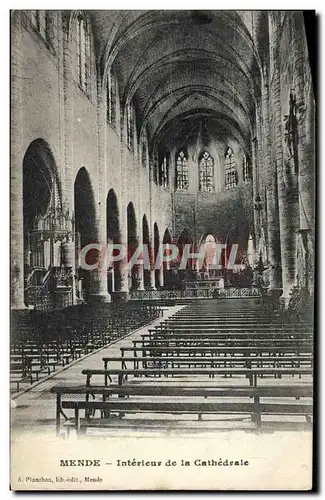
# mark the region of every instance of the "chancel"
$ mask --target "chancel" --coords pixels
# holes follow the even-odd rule
[[[303,11],[253,11],[119,10],[104,11],[16,10],[11,13],[11,291],[12,320],[10,373],[13,427],[18,430],[47,429],[60,435],[74,431],[79,435],[103,430],[179,428],[212,430],[225,426],[231,428],[310,427],[312,416],[313,329],[315,226],[315,100],[309,41]],[[109,244],[124,251],[122,259],[113,251],[106,267],[99,266],[101,250]],[[129,264],[135,251],[144,245],[149,266]],[[247,465],[243,457],[225,463],[221,465]],[[195,465],[206,466],[213,465],[197,457]]]

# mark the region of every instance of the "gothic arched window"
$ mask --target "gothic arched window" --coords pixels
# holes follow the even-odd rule
[[[199,190],[203,192],[214,192],[214,160],[212,156],[208,152],[204,152],[201,156],[199,162]]]
[[[77,18],[77,67],[78,81],[79,85],[84,92],[88,92],[90,85],[90,68],[91,66],[90,61],[91,57],[90,42],[90,35],[89,28],[85,19],[80,13]]]
[[[225,164],[225,185],[226,189],[229,189],[237,186],[237,177],[235,160],[234,155],[231,149],[232,148],[228,148],[226,153]]]
[[[187,158],[184,153],[185,152],[181,151],[178,156],[176,162],[176,189],[179,190],[187,190],[189,184],[188,179],[188,175]]]
[[[116,105],[117,95],[116,82],[116,78],[113,72],[109,71],[107,79],[107,120],[111,125],[115,127],[116,125]]]
[[[162,162],[160,166],[160,183],[163,187],[167,188],[168,187],[169,179],[169,175],[168,169],[169,171],[168,159],[166,155],[165,155]]]
[[[244,156],[243,159],[243,179],[245,183],[251,179],[251,171],[249,161],[245,154]]]

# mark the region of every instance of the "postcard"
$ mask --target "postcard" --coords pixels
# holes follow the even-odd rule
[[[313,489],[313,424],[315,209],[316,20],[314,11],[158,10],[14,10],[10,12],[11,48],[11,163],[10,167],[11,239],[10,426],[12,491],[117,490],[307,491]]]

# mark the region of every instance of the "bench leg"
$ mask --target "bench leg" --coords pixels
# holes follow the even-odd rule
[[[261,415],[259,405],[259,396],[255,396],[254,399],[254,404],[255,410],[253,415],[252,416],[252,421],[256,423],[258,430],[261,426]]]
[[[78,437],[80,434],[80,426],[79,409],[77,408],[75,408],[75,421],[76,433]]]
[[[56,407],[56,436],[59,437],[60,435],[60,424],[61,406],[61,396],[58,392],[57,396]]]

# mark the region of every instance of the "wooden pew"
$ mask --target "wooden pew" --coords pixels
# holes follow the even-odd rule
[[[202,332],[213,332],[238,333],[243,332],[251,334],[258,333],[270,334],[275,333],[286,333],[291,334],[306,333],[313,334],[312,330],[305,327],[291,328],[293,329],[270,325],[266,327],[260,327],[258,324],[253,327],[245,326],[240,326],[232,327],[227,325],[215,326],[206,326],[202,325],[198,326],[191,325],[185,326],[181,326],[169,324],[169,325],[160,324],[149,330],[149,332],[158,332],[162,331],[169,332],[188,332],[200,334]]]
[[[168,345],[162,346],[153,346],[151,345],[139,347],[135,346],[124,346],[120,348],[121,354],[123,356],[128,352],[132,352],[135,357],[138,353],[142,353],[144,356],[153,354],[166,355],[172,354],[179,355],[186,353],[193,355],[200,354],[205,356],[209,355],[213,356],[226,355],[232,356],[237,355],[242,355],[251,356],[264,354],[281,356],[287,354],[298,355],[312,352],[312,348],[300,350],[293,344],[286,346],[276,346],[270,345],[266,348],[262,346],[261,347],[255,346],[236,346],[226,347],[222,346],[218,347],[214,343],[209,346],[185,346],[169,347]]]
[[[297,400],[303,398],[312,398],[312,386],[290,386],[242,387],[230,386],[226,387],[168,386],[154,384],[143,386],[125,385],[121,386],[111,385],[107,387],[99,386],[73,386],[69,387],[55,386],[51,388],[51,392],[56,394],[56,433],[60,436],[61,424],[61,415],[70,424],[74,426],[78,434],[90,427],[108,427],[110,423],[108,416],[113,412],[118,412],[120,417],[128,413],[162,413],[197,414],[200,421],[203,414],[234,414],[249,414],[258,427],[262,425],[261,415],[266,414],[304,415],[309,422],[312,411],[312,405],[307,402],[290,402],[278,404],[261,402],[261,398],[287,398]],[[197,398],[216,398],[229,397],[240,401],[230,403],[220,402],[197,401]],[[74,394],[83,395],[86,401],[62,401],[64,394],[70,395]],[[74,410],[74,419],[69,419],[63,410]],[[93,398],[96,394],[102,396],[102,401],[95,401],[89,400],[90,394]],[[178,397],[177,402],[161,401],[162,397],[169,398]],[[105,418],[93,418],[96,410],[100,411]],[[81,419],[80,410],[85,410],[85,418]],[[254,402],[247,402],[242,399],[254,398]],[[132,397],[142,397],[142,400],[133,400]],[[157,399],[148,401],[148,397]],[[188,398],[196,398],[193,402]],[[112,398],[115,394],[119,399]],[[179,400],[186,397],[186,401]]]
[[[129,376],[137,377],[160,376],[158,377],[169,376],[193,376],[202,375],[210,377],[217,375],[242,375],[249,380],[250,386],[256,387],[258,377],[268,375],[300,375],[312,375],[314,370],[310,367],[278,368],[271,367],[265,368],[245,368],[241,367],[229,368],[185,368],[139,369],[131,369],[127,368],[117,369],[83,369],[81,374],[86,375],[86,385],[90,387],[90,381],[93,376],[103,376],[105,386],[108,381],[112,382],[112,376],[116,374],[118,385],[122,385],[127,380]]]
[[[155,330],[149,329],[147,333],[141,335],[141,339],[160,339],[191,338],[200,340],[205,338],[218,339],[242,339],[249,338],[253,341],[260,339],[284,339],[289,338],[299,340],[313,340],[313,334],[308,332],[299,332],[295,333],[281,332],[252,332],[240,331],[236,332],[226,331],[202,331],[198,333],[193,333],[190,329],[189,331],[167,330]]]
[[[259,347],[261,351],[277,346],[279,350],[290,346],[294,352],[302,353],[311,352],[313,345],[313,341],[292,339],[256,339],[253,341],[249,339],[235,339],[237,338],[220,340],[211,338],[205,338],[201,339],[197,338],[175,337],[176,338],[162,339],[151,339],[133,340],[132,343],[134,347],[150,348],[154,349],[156,347],[166,347],[170,346],[175,347],[182,347],[186,346],[191,347],[219,347],[223,346],[231,348],[235,344],[240,347],[245,347],[249,349],[254,346]]]
[[[255,366],[259,367],[270,366],[276,367],[287,366],[295,367],[304,366],[313,367],[313,356],[311,355],[292,356],[222,356],[217,357],[197,356],[140,356],[127,357],[123,356],[117,357],[103,357],[104,369],[107,370],[109,364],[117,363],[121,365],[121,369],[127,368],[127,363],[132,363],[134,369],[156,367],[157,369],[170,366],[172,368],[179,365],[194,366],[210,366],[211,368],[220,366],[229,367],[242,366],[247,367],[251,367]]]
[[[106,345],[139,326],[147,323],[160,316],[161,312],[157,305],[131,304],[126,304],[107,308],[75,307],[49,313],[41,313],[37,311],[24,315],[24,321],[29,323],[24,326],[20,317],[15,321],[15,329],[12,333],[11,344],[11,354],[20,357],[11,361],[11,383],[16,385],[18,392],[20,383],[27,382],[32,383],[43,374],[48,375],[59,366],[64,366],[86,354]],[[29,372],[25,375],[25,370],[26,359],[30,364]]]

